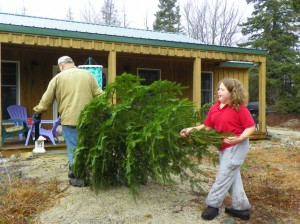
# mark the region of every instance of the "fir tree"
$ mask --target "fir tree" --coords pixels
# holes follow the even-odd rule
[[[242,24],[243,28],[242,33],[249,36],[248,41],[245,43],[239,45],[243,47],[248,46],[258,49],[268,49],[267,62],[267,104],[272,105],[287,97],[293,97],[297,96],[297,86],[299,84],[296,77],[300,76],[299,56],[299,13],[297,13],[297,1],[289,0],[247,0],[247,3],[254,3],[254,10],[251,17],[246,22]]]
[[[159,0],[159,11],[155,13],[155,17],[156,17],[155,21],[153,25],[153,29],[157,31],[162,31],[174,33],[178,33],[182,32],[182,30],[180,18],[181,18],[179,5],[177,4],[177,0]]]
[[[147,183],[148,177],[162,184],[172,184],[174,175],[180,176],[181,180],[189,180],[192,187],[201,187],[197,180],[190,173],[201,173],[195,159],[201,160],[204,155],[213,158],[215,154],[208,150],[209,145],[219,146],[222,142],[223,135],[213,131],[209,132],[205,131],[194,132],[189,138],[183,138],[179,136],[180,130],[185,127],[194,126],[199,119],[192,103],[186,99],[178,99],[183,87],[175,83],[167,81],[157,81],[149,86],[142,86],[139,79],[135,76],[128,74],[117,77],[115,82],[108,85],[104,94],[96,98],[85,108],[81,114],[78,127],[79,133],[73,169],[77,176],[84,179],[96,192],[100,189],[106,189],[112,186],[122,185],[130,187],[131,192],[135,193],[139,185]],[[117,103],[113,104],[116,98]]]

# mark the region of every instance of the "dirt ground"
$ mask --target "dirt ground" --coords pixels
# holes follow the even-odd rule
[[[173,189],[167,186],[161,186],[154,182],[150,181],[139,189],[139,194],[135,200],[125,187],[115,188],[96,194],[87,187],[83,188],[76,188],[69,185],[67,175],[67,157],[65,151],[49,152],[40,156],[33,156],[29,154],[19,155],[0,159],[0,223],[97,223],[116,223],[163,224],[168,223],[185,224],[208,223],[201,219],[201,213],[205,208],[204,199],[213,181],[217,168],[211,165],[205,159],[200,166],[206,173],[203,185],[203,192],[193,191],[184,183],[178,182]],[[218,217],[209,223],[276,223],[296,224],[300,222],[300,131],[277,127],[268,130],[272,138],[268,140],[257,140],[251,141],[251,150],[242,168],[242,172],[245,190],[252,205],[251,212],[251,219],[247,222],[231,217],[224,213],[225,206],[230,204],[229,195],[226,199]]]

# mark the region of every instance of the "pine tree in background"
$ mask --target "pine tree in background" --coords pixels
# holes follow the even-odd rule
[[[294,9],[296,13],[299,13],[300,13],[300,1],[298,0],[292,0],[292,2],[291,2]],[[299,14],[298,15],[300,16]]]
[[[287,112],[291,113],[300,112],[299,106],[300,108],[299,96],[299,83],[300,70],[299,59],[300,54],[299,47],[299,24],[300,20],[299,13],[297,11],[298,4],[293,0],[247,0],[247,3],[254,3],[254,10],[251,17],[246,22],[242,24],[243,29],[242,30],[243,35],[249,35],[248,42],[238,45],[242,47],[247,46],[258,49],[268,49],[267,62],[267,105],[273,105],[278,104],[274,108],[285,110],[280,112]],[[292,100],[293,104],[286,103]]]
[[[177,4],[177,0],[159,0],[159,11],[154,14],[156,18],[153,25],[153,30],[160,31],[175,33],[180,33],[182,32],[180,11],[179,5]]]

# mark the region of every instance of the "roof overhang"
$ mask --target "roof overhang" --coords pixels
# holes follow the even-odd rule
[[[75,38],[89,40],[93,40],[113,42],[120,43],[134,44],[143,45],[165,47],[170,47],[186,49],[197,50],[213,51],[235,53],[243,54],[262,55],[267,55],[267,51],[265,50],[250,49],[246,48],[230,47],[221,46],[190,43],[177,42],[157,40],[139,38],[119,36],[115,35],[110,35],[89,33],[69,31],[65,30],[44,28],[23,26],[19,26],[7,24],[0,24],[0,32],[6,32],[21,33],[38,35],[45,36],[51,36],[69,38]]]

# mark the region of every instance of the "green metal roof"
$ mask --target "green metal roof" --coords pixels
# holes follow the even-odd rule
[[[52,36],[93,40],[105,41],[123,43],[146,45],[165,47],[173,47],[186,49],[215,51],[247,54],[264,55],[268,54],[266,50],[260,50],[244,48],[209,45],[204,44],[185,35],[147,30],[110,26],[88,23],[72,21],[54,19],[21,15],[2,13],[0,11],[0,32],[8,32],[23,33],[39,35]]]

